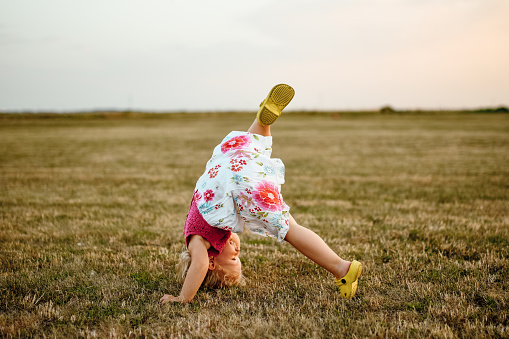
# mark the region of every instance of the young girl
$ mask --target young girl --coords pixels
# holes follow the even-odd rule
[[[180,275],[183,284],[180,296],[165,295],[160,299],[160,303],[173,302],[187,303],[191,301],[202,284],[209,287],[220,287],[236,285],[242,281],[241,264],[239,258],[240,240],[236,233],[241,233],[245,226],[254,233],[277,238],[281,243],[284,239],[306,256],[335,276],[335,282],[343,298],[352,298],[357,291],[357,282],[362,270],[362,265],[357,261],[350,262],[342,259],[328,247],[326,243],[314,232],[298,224],[289,212],[289,208],[284,202],[279,189],[284,182],[284,165],[280,159],[270,158],[272,141],[270,126],[278,117],[294,96],[294,89],[286,84],[275,85],[261,104],[255,120],[247,132],[231,132],[214,150],[212,157],[207,164],[205,172],[198,180],[184,228],[187,250],[181,254]]]

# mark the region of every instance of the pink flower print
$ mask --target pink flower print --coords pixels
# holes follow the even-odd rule
[[[267,181],[263,181],[256,185],[255,190],[253,193],[253,198],[262,209],[270,211],[281,211],[283,208],[283,201],[278,189],[273,183]]]
[[[221,166],[222,165],[216,165],[215,167],[211,168],[208,172],[209,176],[211,179],[216,177],[218,173],[218,171]]]
[[[241,135],[232,138],[226,141],[222,144],[221,145],[221,149],[222,153],[226,153],[231,150],[234,150],[243,148],[247,146],[251,143],[251,141],[249,137],[245,135]]]
[[[196,193],[194,195],[194,201],[197,202],[202,199],[202,196],[200,192],[196,191]]]
[[[215,195],[212,190],[208,189],[210,190],[207,190],[204,194],[204,198],[206,202],[208,202],[212,200]]]

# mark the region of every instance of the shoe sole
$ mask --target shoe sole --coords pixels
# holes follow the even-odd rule
[[[359,267],[356,277],[355,281],[352,284],[351,296],[349,297],[352,298],[356,293],[356,292],[358,285],[358,279],[360,276],[362,272],[362,263]]]
[[[289,104],[295,94],[294,90],[290,85],[280,84],[273,87],[269,93],[267,97],[262,103],[260,108],[257,114],[257,118],[259,122],[263,125],[270,125],[281,115],[281,111]]]

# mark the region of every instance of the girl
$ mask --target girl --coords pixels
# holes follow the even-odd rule
[[[239,258],[240,240],[236,233],[242,232],[245,226],[254,233],[277,238],[281,243],[284,239],[306,256],[335,276],[335,282],[343,298],[352,298],[357,291],[357,282],[362,270],[362,265],[357,261],[350,262],[342,259],[328,247],[324,241],[314,232],[298,224],[289,212],[289,208],[284,202],[279,190],[284,182],[284,165],[280,159],[270,158],[272,139],[270,132],[270,126],[278,117],[294,96],[294,89],[286,84],[275,85],[261,104],[255,120],[247,132],[231,132],[214,150],[212,157],[207,164],[205,172],[198,180],[184,228],[187,250],[181,254],[180,275],[183,284],[180,296],[164,295],[159,303],[176,302],[186,303],[191,301],[202,284],[209,287],[219,287],[236,285],[242,281],[241,264]]]

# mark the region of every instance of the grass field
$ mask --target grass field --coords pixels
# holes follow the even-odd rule
[[[384,115],[370,114],[286,114],[273,128],[275,157],[282,158],[287,168],[283,195],[297,221],[321,235],[331,247],[344,258],[361,260],[366,265],[354,300],[341,300],[335,290],[331,276],[287,245],[279,245],[275,240],[245,233],[241,235],[245,286],[219,290],[200,290],[192,304],[157,304],[163,293],[179,294],[180,288],[173,271],[184,242],[181,234],[193,188],[216,144],[231,130],[245,130],[254,116],[245,114],[186,115],[157,119],[0,119],[0,337],[188,337],[199,338],[318,337],[441,337],[509,337],[509,114]]]

